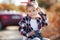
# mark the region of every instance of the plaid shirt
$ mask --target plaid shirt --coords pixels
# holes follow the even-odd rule
[[[22,19],[19,23],[20,27],[19,31],[20,31],[22,35],[26,36],[27,34],[28,33],[32,31],[34,29],[31,27],[30,20],[31,22],[31,17],[27,15],[27,16]],[[40,27],[43,27],[45,24],[47,27],[47,21],[46,14],[45,14],[42,12],[41,12],[38,14],[42,17],[40,18],[36,18],[36,19],[38,26],[38,30],[42,28]]]

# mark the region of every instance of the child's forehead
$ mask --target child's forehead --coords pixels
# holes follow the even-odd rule
[[[36,8],[33,6],[29,6],[26,8]]]
[[[29,9],[33,9],[31,10],[36,9],[35,7],[31,6],[29,7],[26,8]]]

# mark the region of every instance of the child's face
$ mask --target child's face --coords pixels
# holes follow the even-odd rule
[[[27,8],[27,12],[30,17],[35,17],[37,13],[36,10],[36,8],[31,6]]]

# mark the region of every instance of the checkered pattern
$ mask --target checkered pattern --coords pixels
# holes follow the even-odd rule
[[[27,16],[22,19],[19,23],[20,26],[19,31],[20,31],[22,35],[26,36],[27,34],[28,33],[32,31],[33,29],[32,27],[31,29],[30,20],[31,22],[31,17],[27,15]],[[47,21],[46,14],[45,14],[42,12],[41,12],[38,14],[42,17],[40,18],[36,18],[36,19],[38,26],[38,30],[42,28],[40,27],[44,27],[45,24],[47,27]]]

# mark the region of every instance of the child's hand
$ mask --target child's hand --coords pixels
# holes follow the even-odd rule
[[[34,35],[36,33],[34,31],[30,31],[32,32],[28,33],[28,37]]]
[[[38,13],[42,10],[40,9],[42,8],[38,7],[36,9]]]
[[[36,18],[40,18],[42,17],[38,14],[37,13]]]

